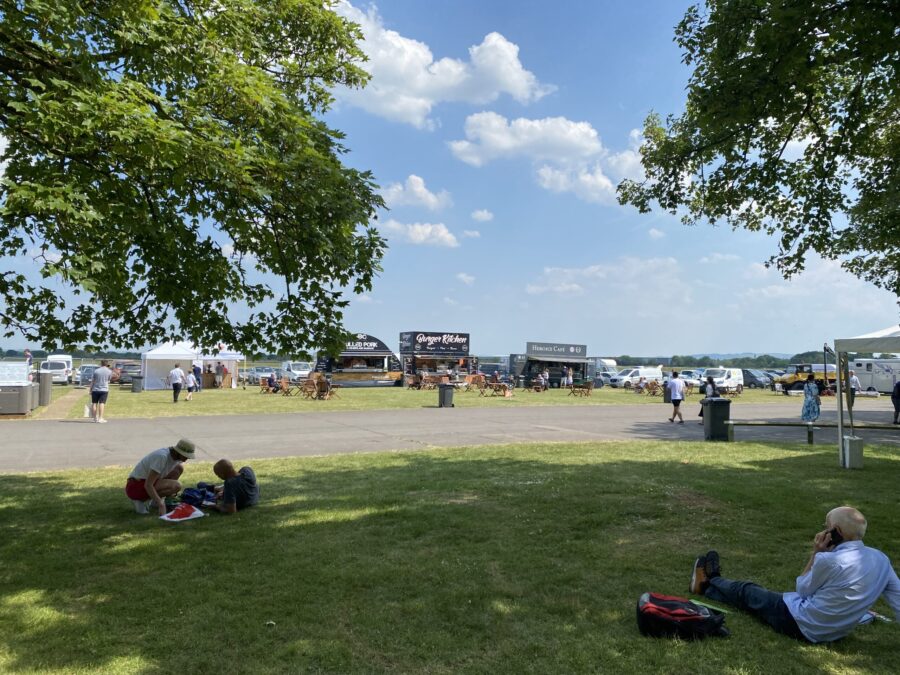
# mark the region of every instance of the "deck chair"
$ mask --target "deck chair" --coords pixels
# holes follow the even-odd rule
[[[294,396],[294,388],[287,377],[283,376],[281,379],[280,393],[284,396]]]

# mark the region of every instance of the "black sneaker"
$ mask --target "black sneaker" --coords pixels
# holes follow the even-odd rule
[[[707,552],[705,559],[705,564],[704,569],[707,579],[710,579],[721,576],[719,555],[714,549]]]
[[[695,561],[692,572],[689,589],[691,593],[698,595],[703,595],[709,584],[708,578],[706,572],[706,568],[707,560],[706,556],[700,556]]]

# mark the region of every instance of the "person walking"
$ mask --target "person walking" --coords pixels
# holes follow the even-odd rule
[[[852,409],[855,403],[855,399],[859,391],[862,389],[860,381],[854,370],[849,370],[849,405]]]
[[[673,410],[672,417],[668,418],[669,423],[673,423],[676,417],[679,419],[679,424],[684,424],[683,416],[680,410],[680,405],[684,398],[685,387],[684,380],[679,378],[679,371],[672,371],[672,375],[666,384],[670,392],[671,401],[673,405]]]
[[[197,389],[197,381],[193,371],[189,369],[185,377],[185,381],[186,385],[187,393],[185,400],[190,402],[193,398],[193,394]]]
[[[100,367],[95,369],[91,376],[90,392],[92,404],[91,410],[93,419],[95,423],[105,423],[108,421],[104,417],[105,407],[108,398],[109,388],[109,384],[113,377],[113,372],[109,367],[109,362],[102,359]]]
[[[177,404],[180,392],[185,382],[185,375],[180,367],[180,363],[175,363],[175,367],[169,372],[169,380],[173,390],[173,403]]]
[[[810,373],[803,388],[804,396],[804,401],[801,414],[801,419],[806,422],[815,422],[820,415],[820,398],[818,386],[816,383],[814,374]]]
[[[194,363],[192,367],[192,371],[194,376],[196,380],[196,387],[195,391],[198,392],[202,391],[202,370],[199,364]]]

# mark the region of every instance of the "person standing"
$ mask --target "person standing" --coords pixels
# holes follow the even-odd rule
[[[711,376],[707,376],[704,388],[704,393],[705,399],[713,398],[719,396],[713,379]],[[703,401],[701,401],[701,406],[699,414],[699,417],[703,418],[704,414],[704,410]],[[702,418],[699,424],[704,425]]]
[[[666,384],[670,392],[670,396],[673,407],[672,417],[668,418],[669,423],[674,422],[676,416],[679,420],[679,424],[684,424],[683,416],[680,410],[680,405],[683,399],[685,390],[684,380],[679,378],[679,372],[673,371],[671,377]]]
[[[891,395],[891,399],[893,404],[894,410],[893,424],[900,424],[900,380],[895,382]]]
[[[185,382],[185,375],[180,367],[180,363],[175,363],[175,367],[169,372],[169,380],[173,390],[173,403],[177,404],[180,392]]]
[[[107,360],[101,360],[101,366],[95,369],[91,378],[90,391],[92,406],[92,416],[95,423],[105,423],[108,421],[104,417],[105,407],[108,398],[109,388],[109,384],[113,377],[113,373]]]
[[[818,385],[816,384],[814,374],[810,373],[807,377],[807,380],[803,387],[804,397],[804,401],[801,414],[801,419],[806,422],[815,422],[820,415],[820,399]]]
[[[849,370],[849,375],[849,403],[850,407],[853,407],[857,393],[862,389],[861,384],[859,379],[853,370]]]
[[[215,369],[215,387],[220,389],[223,385],[223,381],[225,372],[225,368],[221,362],[217,362]]]
[[[196,380],[196,391],[198,392],[202,391],[202,370],[199,364],[194,363],[192,367],[192,371],[194,376]]]
[[[543,388],[545,391],[550,388],[550,376],[549,369],[545,367],[542,372],[543,384]]]

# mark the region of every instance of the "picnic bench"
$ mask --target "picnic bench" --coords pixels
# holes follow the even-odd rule
[[[569,391],[569,395],[576,396],[591,396],[594,386],[593,380],[589,380],[579,384],[573,384],[568,387]]]
[[[512,389],[509,384],[500,382],[486,382],[480,390],[480,396],[501,396],[506,397],[511,394]]]

